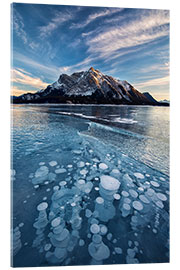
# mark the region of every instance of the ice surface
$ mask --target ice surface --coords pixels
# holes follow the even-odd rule
[[[13,182],[13,191],[15,195],[13,199],[13,224],[15,228],[13,232],[15,240],[13,244],[15,250],[14,255],[14,266],[48,266],[97,264],[142,263],[168,262],[168,245],[169,185],[168,176],[157,170],[146,165],[138,159],[130,158],[129,149],[138,156],[148,158],[148,155],[142,153],[149,149],[140,149],[139,145],[150,145],[145,135],[135,135],[143,129],[140,125],[138,130],[126,129],[128,123],[123,123],[122,128],[110,126],[111,120],[107,118],[109,126],[103,124],[93,123],[86,117],[86,121],[79,117],[75,122],[73,117],[67,114],[60,116],[52,111],[45,121],[40,112],[35,119],[37,128],[34,132],[34,125],[24,132],[32,132],[33,136],[18,144],[13,158],[15,163],[13,167],[17,181]],[[90,116],[91,107],[87,107],[88,113],[83,115]],[[74,106],[75,110],[80,110],[80,106]],[[93,106],[93,110],[98,110],[99,106]],[[26,155],[27,149],[31,149],[30,154]],[[16,138],[17,142],[25,135]],[[122,115],[121,119],[126,119],[126,115]],[[47,114],[45,106],[43,115]],[[43,145],[35,143],[42,141]],[[19,152],[20,145],[24,145]],[[138,150],[134,151],[133,145]],[[147,237],[148,244],[144,241]],[[19,234],[17,227],[21,230]],[[107,110],[111,110],[110,105]],[[31,113],[31,117],[35,116]]]

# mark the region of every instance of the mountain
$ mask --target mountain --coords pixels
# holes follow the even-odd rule
[[[53,103],[94,104],[113,104],[152,105],[160,105],[149,93],[142,94],[126,81],[119,80],[107,75],[105,75],[98,70],[95,70],[92,66],[88,71],[76,72],[71,75],[61,74],[58,80],[52,84],[48,85],[46,89],[39,91],[35,93],[30,93],[24,94],[18,97],[13,98],[13,103]]]
[[[150,102],[154,103],[158,103],[159,102],[155,100],[149,92],[144,92],[143,94]]]

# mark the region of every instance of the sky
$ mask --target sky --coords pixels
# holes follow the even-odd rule
[[[158,100],[169,99],[169,10],[98,7],[90,7],[59,5],[28,4],[14,3],[11,8],[12,52],[12,94],[17,96],[28,92],[35,92],[44,88],[48,85],[56,81],[63,72],[69,75],[75,72],[88,70],[91,66],[105,74],[110,75],[118,79],[127,81],[141,92],[149,92]]]

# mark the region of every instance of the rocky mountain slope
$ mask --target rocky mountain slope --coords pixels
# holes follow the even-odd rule
[[[24,94],[18,97],[13,97],[13,103],[55,103],[94,104],[118,104],[157,105],[161,105],[148,93],[142,94],[126,81],[119,80],[107,75],[105,75],[98,70],[95,70],[92,66],[88,71],[76,72],[71,75],[64,74],[60,75],[59,79],[55,83],[48,85],[46,89],[39,91],[35,93],[30,93]]]

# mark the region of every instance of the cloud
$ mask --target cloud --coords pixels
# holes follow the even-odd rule
[[[39,47],[39,43],[38,43],[34,41],[30,38],[25,30],[25,26],[23,18],[17,10],[13,7],[13,16],[12,25],[12,29],[16,34],[22,40],[24,44],[33,50],[37,49]]]
[[[143,88],[154,86],[152,87],[157,86],[155,87],[164,86],[168,86],[169,84],[169,76],[166,76],[158,78],[148,80],[143,82],[133,84],[135,85],[135,87],[140,88],[144,89]]]
[[[109,57],[113,54],[118,56],[120,50],[131,48],[137,46],[146,44],[155,40],[162,37],[168,36],[169,32],[169,25],[168,27],[169,19],[169,14],[167,11],[159,10],[146,11],[143,15],[134,18],[124,25],[117,25],[111,26],[107,28],[106,24],[104,28],[102,28],[100,33],[93,35],[95,33],[92,33],[86,37],[86,43],[88,47],[88,53],[98,55],[98,58],[104,59]]]
[[[33,74],[34,73],[37,71],[43,75],[44,74],[48,75],[48,79],[53,81],[57,79],[59,75],[60,69],[58,67],[49,65],[42,64],[20,53],[16,52],[14,52],[13,56],[13,60],[17,61],[21,63],[22,63],[30,68],[32,69],[30,70],[34,70]]]
[[[29,91],[22,89],[21,89],[16,86],[12,86],[11,89],[11,95],[14,96],[19,96],[28,92],[32,92],[31,93],[35,91],[36,90],[27,90]]]
[[[99,11],[101,12],[96,12],[89,15],[85,21],[81,23],[73,23],[70,27],[70,29],[74,29],[83,28],[85,27],[96,20],[96,19],[105,17],[106,15],[106,17],[110,15],[115,15],[113,14],[118,13],[122,11],[123,9],[119,8],[113,9],[109,8],[107,9]]]
[[[17,36],[21,38],[24,44],[27,44],[28,40],[27,35],[24,29],[24,24],[22,16],[19,14],[15,8],[13,8],[13,30],[16,32]]]
[[[25,72],[24,70],[20,69],[16,68],[18,69],[12,69],[12,80],[13,84],[16,83],[20,84],[21,85],[27,85],[31,87],[36,88],[38,90],[46,87],[48,84],[42,81],[40,78],[34,77],[29,73]]]
[[[73,14],[66,12],[57,12],[51,20],[46,25],[39,27],[40,32],[40,36],[41,38],[45,38],[52,34],[52,32],[58,28],[59,26],[73,18]]]

